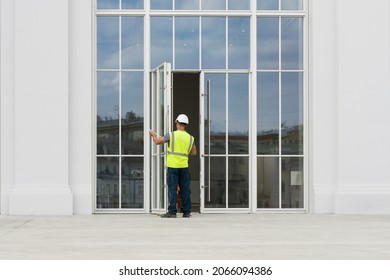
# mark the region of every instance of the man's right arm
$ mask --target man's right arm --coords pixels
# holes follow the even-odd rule
[[[160,145],[160,144],[164,144],[165,142],[164,138],[162,137],[158,137],[154,131],[153,130],[149,130],[149,133],[153,140],[155,144]]]

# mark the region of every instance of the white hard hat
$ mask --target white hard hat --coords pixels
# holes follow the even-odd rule
[[[176,122],[187,124],[189,124],[189,120],[188,118],[185,114],[181,114],[177,117]]]

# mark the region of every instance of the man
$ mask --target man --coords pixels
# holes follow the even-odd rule
[[[177,202],[177,184],[180,188],[181,199],[183,214],[183,218],[191,218],[190,178],[188,164],[188,155],[197,155],[197,150],[194,141],[194,137],[187,133],[186,129],[189,123],[189,118],[184,114],[180,114],[175,121],[176,126],[176,130],[167,134],[162,137],[158,137],[154,131],[150,130],[149,133],[152,137],[154,142],[158,145],[168,143],[167,156],[167,173],[168,195],[168,212],[160,217],[167,218],[176,218],[177,208],[176,206]]]

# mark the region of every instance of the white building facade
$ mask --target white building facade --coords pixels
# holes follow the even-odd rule
[[[390,2],[385,0],[213,0],[0,0],[0,215],[61,215],[107,213],[163,213],[166,209],[164,149],[152,144],[148,134],[150,128],[162,135],[171,130],[175,116],[183,112],[190,117],[189,132],[195,136],[199,154],[190,160],[193,210],[203,213],[323,213],[390,214],[390,177],[388,161],[390,150]]]

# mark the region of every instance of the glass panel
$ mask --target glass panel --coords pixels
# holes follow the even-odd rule
[[[144,0],[122,0],[122,4],[121,8],[124,9],[143,9],[144,7]]]
[[[97,184],[96,188],[97,192],[96,203],[97,208],[119,208],[119,157],[97,157]]]
[[[281,9],[284,10],[302,10],[303,8],[303,1],[301,0],[281,0]]]
[[[228,22],[228,29],[229,27],[228,36],[228,67],[231,69],[249,69],[250,61],[250,24],[249,17],[229,17]]]
[[[279,154],[279,73],[271,72],[273,73],[262,73],[257,74],[257,154]]]
[[[202,69],[226,69],[226,17],[202,17]]]
[[[210,195],[209,199],[205,199],[205,207],[210,208],[226,208],[226,157],[210,157]],[[209,160],[206,156],[205,161]],[[205,170],[208,174],[209,170]]]
[[[283,70],[303,70],[303,18],[282,18],[281,29],[281,62]]]
[[[208,79],[204,81],[204,94],[205,94],[204,98],[204,102],[203,106],[204,110],[204,119],[200,121],[202,122],[203,120],[204,130],[204,144],[203,142],[204,147],[204,151],[205,155],[209,155],[210,153],[210,128],[211,124],[210,113],[210,93],[211,81],[212,80]],[[208,179],[206,177],[205,181],[206,183]]]
[[[119,9],[119,0],[97,0],[97,9]]]
[[[158,187],[156,187],[156,186],[159,181],[159,173],[157,168],[158,166],[159,157],[157,156],[152,156],[151,163],[152,168],[151,169],[151,188],[153,189],[152,194],[152,209],[157,209],[158,207],[158,193],[157,191]]]
[[[201,5],[201,9],[204,10],[226,10],[226,0],[212,0],[214,1],[206,0],[202,0]]]
[[[151,171],[153,171],[152,176],[152,187],[154,188],[153,197],[153,209],[164,209],[165,205],[165,199],[164,195],[165,190],[164,173],[164,164],[160,164],[164,162],[164,157],[160,155],[158,155],[152,158],[153,164],[157,169]]]
[[[143,17],[122,17],[122,41],[121,45],[122,49],[122,69],[144,69],[144,39],[143,41],[144,33],[144,21]]]
[[[249,98],[249,85],[248,74],[229,74],[229,89],[228,93],[229,97],[228,124],[229,127],[228,132],[229,132],[228,139],[228,150],[229,154],[248,154],[249,148]]]
[[[290,154],[303,155],[303,73],[282,73],[282,109],[282,132],[282,154]]]
[[[257,69],[275,70],[279,69],[279,18],[264,18],[258,17],[257,20]]]
[[[172,10],[173,8],[173,0],[150,0],[150,5],[152,10]]]
[[[155,68],[163,62],[166,61],[173,61],[173,21],[172,17],[151,17],[151,68]]]
[[[249,208],[249,157],[229,157],[228,172],[228,176],[229,180],[228,185],[228,208]]]
[[[122,141],[122,146],[121,148],[122,154],[127,155],[143,154],[144,131],[143,127],[144,123],[144,114],[143,110],[144,106],[143,101],[144,94],[143,93],[143,72],[122,72],[122,100],[121,104],[122,108],[121,124],[122,134],[121,133]]]
[[[175,69],[199,69],[199,17],[176,17],[175,20]]]
[[[279,0],[257,0],[257,10],[279,10]]]
[[[99,16],[97,19],[97,69],[115,69],[119,68],[119,17],[106,17]]]
[[[210,115],[210,154],[226,154],[226,74],[205,74],[205,85],[209,79],[210,81]],[[204,139],[206,143],[208,143],[208,139]],[[206,105],[205,108],[209,108]],[[206,138],[209,136],[205,135]],[[207,147],[205,147],[207,152]],[[207,89],[204,90],[207,92]]]
[[[282,208],[304,208],[304,187],[303,162],[303,158],[293,158],[287,157],[282,159]]]
[[[257,208],[279,208],[279,158],[266,158],[258,157],[257,160]]]
[[[152,194],[152,209],[158,209],[160,210],[164,208],[164,174],[163,157],[161,154],[164,147],[161,145],[156,145],[152,144],[151,180]],[[156,71],[152,72],[152,90],[151,99],[152,103],[151,114],[151,119],[152,129],[161,135],[163,128],[163,122],[161,118],[163,116],[163,112],[160,111],[164,109],[163,104],[164,106],[163,92],[163,87],[163,81],[162,81],[164,74],[162,67]]]
[[[175,10],[199,10],[199,0],[175,0]]]
[[[228,0],[228,10],[249,10],[250,8],[250,4],[249,0]]]
[[[165,193],[166,189],[165,186],[166,182],[164,180],[164,174],[165,170],[164,163],[165,162],[164,155],[161,155],[159,159],[160,160],[159,169],[160,167],[159,175],[160,177],[158,181],[159,183],[159,189],[158,194],[159,192],[158,207],[160,209],[164,209],[165,207]]]
[[[129,158],[125,157],[127,158],[122,158],[122,172],[121,176],[122,180],[121,183],[122,187],[121,192],[121,208],[143,208],[144,196],[144,179],[143,158]]]
[[[119,72],[98,72],[97,75],[97,154],[112,155],[119,154]]]

